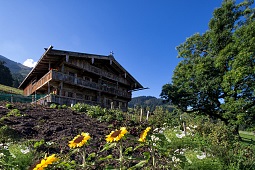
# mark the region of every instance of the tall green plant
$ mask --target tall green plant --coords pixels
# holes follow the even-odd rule
[[[10,143],[6,146],[8,147],[0,148],[1,153],[0,158],[0,168],[3,169],[11,169],[15,170],[28,169],[28,168],[32,163],[35,154],[33,150],[23,143],[16,144]]]

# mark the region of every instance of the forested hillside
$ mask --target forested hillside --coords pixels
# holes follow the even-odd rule
[[[13,83],[11,84],[4,84],[7,85],[15,87],[18,87],[19,85],[31,70],[32,69],[28,67],[23,65],[20,63],[18,63],[7,58],[1,55],[0,56],[0,62],[3,62],[4,66],[9,68],[9,69],[11,73],[11,75],[13,79]],[[5,76],[6,79],[6,75],[2,75],[0,76]]]
[[[128,107],[131,108],[138,107],[142,107],[144,108],[149,107],[150,109],[150,111],[154,111],[156,107],[157,106],[161,106],[165,108],[170,111],[174,110],[173,109],[173,107],[168,103],[163,102],[163,100],[152,96],[141,96],[137,97],[132,98],[132,100],[128,103]]]

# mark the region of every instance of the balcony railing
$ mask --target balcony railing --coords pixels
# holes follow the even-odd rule
[[[82,64],[72,63],[71,61],[71,64],[75,65],[85,70],[96,74],[101,75],[112,80],[117,81],[121,83],[129,85],[129,82],[125,79],[123,77],[117,76],[111,73],[101,69],[97,67],[93,66],[89,64]]]
[[[32,84],[32,91],[34,92],[35,91],[44,85],[49,81],[52,79],[52,71],[49,71],[48,73],[44,75],[41,79],[36,82],[37,83]]]
[[[93,82],[77,77],[69,75],[59,72],[52,70],[50,70],[47,74],[43,76],[40,80],[32,85],[32,91],[31,93],[35,92],[37,90],[51,80],[60,81],[62,81],[69,84],[81,86],[86,88],[103,92],[113,94],[119,96],[125,97],[127,98],[131,98],[131,93],[125,92],[126,91],[121,91],[113,87],[108,87],[107,85],[103,85]]]

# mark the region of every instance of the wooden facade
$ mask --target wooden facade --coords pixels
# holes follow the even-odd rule
[[[119,108],[123,110],[127,110],[127,105],[131,98],[133,90],[143,89],[143,86],[126,71],[115,59],[112,55],[107,56],[58,50],[53,49],[51,45],[41,57],[37,64],[28,75],[21,84],[19,88],[23,89],[26,96],[39,94],[45,96],[37,101],[37,103],[44,104],[54,103],[70,105],[78,103],[86,103],[96,105],[107,108]]]

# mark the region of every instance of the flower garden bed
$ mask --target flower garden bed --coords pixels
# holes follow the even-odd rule
[[[162,108],[155,110],[153,117],[150,118],[148,122],[140,122],[136,119],[134,114],[131,116],[116,110],[109,110],[94,106],[77,104],[70,108],[63,106],[52,105],[48,107],[37,105],[23,104],[19,103],[9,104],[5,102],[0,102],[0,169],[8,169],[19,170],[23,169],[36,170],[51,169],[55,170],[106,169],[178,169],[251,169],[255,168],[254,145],[242,144],[231,131],[223,122],[214,120],[214,121],[208,117],[189,115],[182,115],[183,119],[179,120],[180,114],[175,112],[171,113],[163,111]]]

